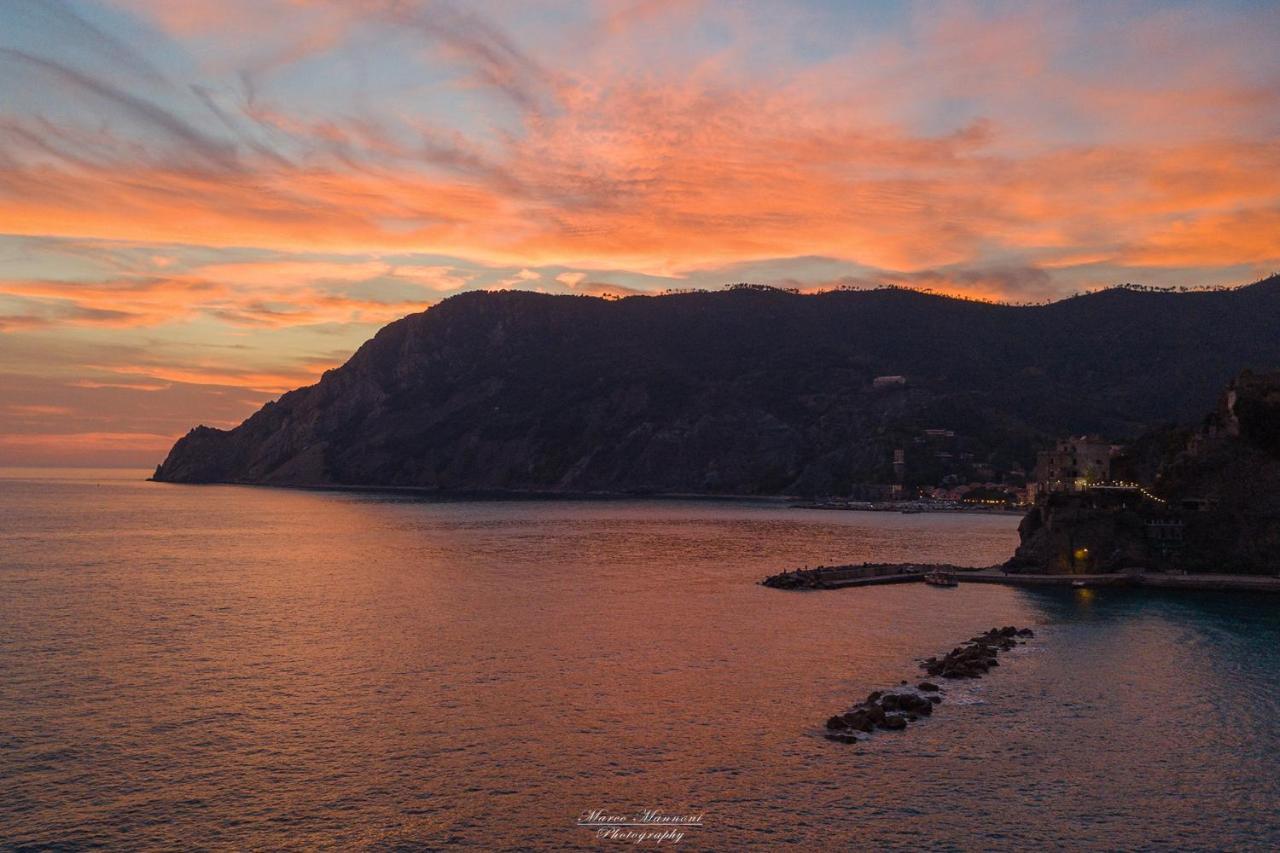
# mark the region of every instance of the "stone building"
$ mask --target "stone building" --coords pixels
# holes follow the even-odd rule
[[[1064,491],[1077,491],[1091,484],[1109,481],[1111,474],[1111,460],[1116,451],[1116,447],[1096,437],[1082,436],[1062,440],[1051,450],[1038,452],[1036,471],[1036,493],[1040,495]]]

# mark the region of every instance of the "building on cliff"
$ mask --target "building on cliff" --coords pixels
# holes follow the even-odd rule
[[[1044,458],[1042,476],[1051,489],[1042,494],[1019,527],[1021,543],[1006,567],[1011,571],[1084,573],[1129,570],[1275,574],[1280,571],[1280,372],[1257,374],[1246,372],[1233,381],[1221,396],[1217,408],[1195,428],[1163,428],[1137,440],[1114,467],[1120,468],[1147,453],[1152,461],[1134,467],[1148,485],[1089,481],[1086,466],[1084,478],[1071,479],[1071,449],[1065,441]],[[1102,462],[1101,447],[1093,447],[1092,462]],[[1075,474],[1082,472],[1077,446]],[[1094,476],[1107,477],[1099,465]]]
[[[1037,495],[1059,492],[1071,492],[1078,491],[1092,484],[1109,481],[1111,474],[1111,460],[1119,448],[1096,437],[1082,436],[1060,440],[1054,449],[1038,452],[1035,479]]]

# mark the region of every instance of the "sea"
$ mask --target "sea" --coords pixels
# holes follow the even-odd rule
[[[137,470],[0,470],[0,849],[632,850],[1091,849],[1125,850],[1276,849],[1280,841],[1280,596],[971,585],[950,589],[908,584],[818,592],[773,591],[757,581],[781,569],[870,560],[990,565],[1008,557],[1017,541],[1016,516],[802,510],[768,500],[440,500],[411,495],[148,483]],[[1008,624],[1036,631],[983,679],[943,685],[944,700],[931,717],[853,745],[824,739],[823,721],[875,690],[920,680],[919,659],[944,652],[977,632]],[[637,838],[650,827],[600,828],[600,822],[652,823],[654,817],[681,818],[677,838]]]

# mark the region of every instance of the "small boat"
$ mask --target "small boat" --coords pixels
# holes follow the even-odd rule
[[[924,575],[924,580],[926,584],[945,587],[953,587],[958,586],[958,582],[952,573],[941,571],[930,571]]]
[[[1082,579],[1080,580],[1076,580],[1072,582],[1072,588],[1087,588],[1089,585],[1088,581]]]

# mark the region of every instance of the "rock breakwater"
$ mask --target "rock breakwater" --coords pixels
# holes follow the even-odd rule
[[[855,743],[867,737],[877,730],[900,731],[924,717],[932,716],[935,706],[943,702],[943,689],[932,681],[921,681],[912,689],[904,680],[897,688],[886,691],[874,691],[846,712],[831,716],[825,723],[825,737],[836,742]],[[1034,636],[1033,629],[1007,626],[994,628],[976,636],[942,656],[925,659],[920,665],[929,675],[949,679],[978,678],[998,664],[998,655]]]
[[[766,578],[759,583],[766,587],[789,590],[811,590],[836,588],[864,583],[918,580],[925,574],[932,571],[954,572],[974,570],[946,564],[894,564],[864,563],[850,565],[822,566],[784,571]]]

